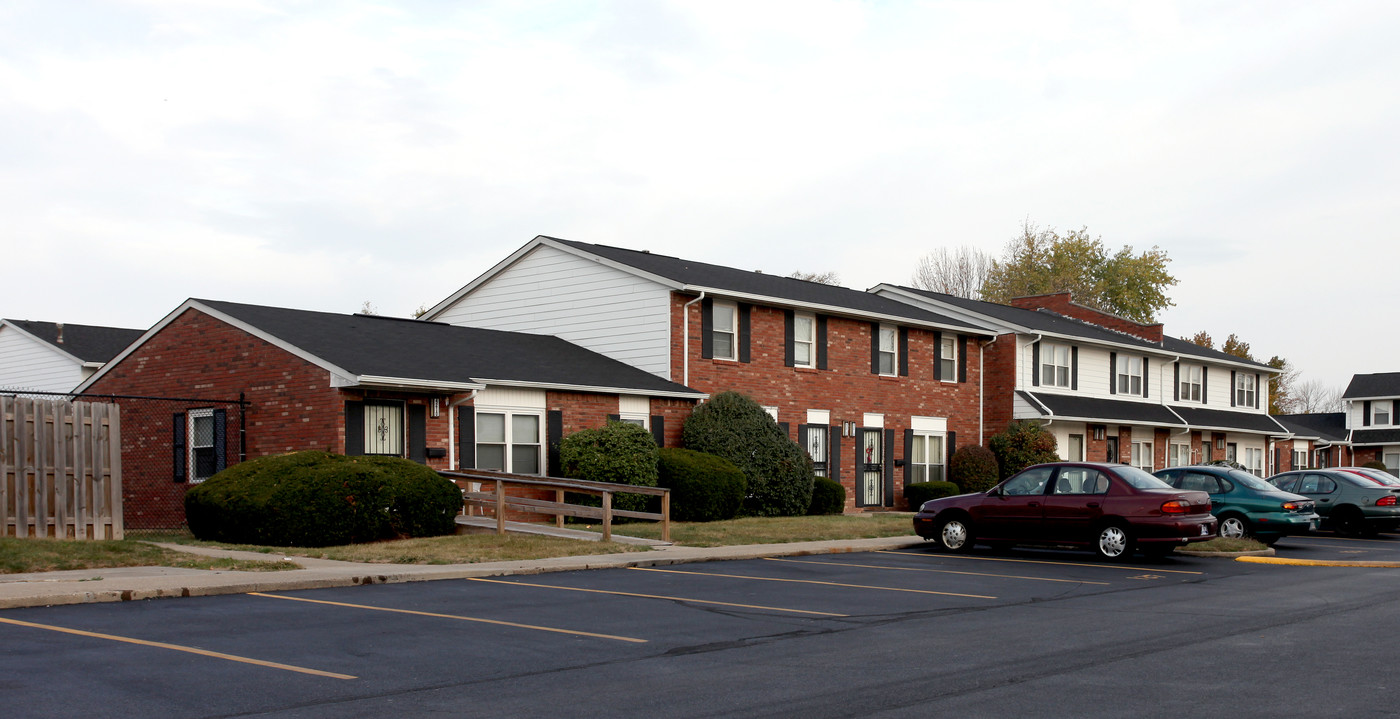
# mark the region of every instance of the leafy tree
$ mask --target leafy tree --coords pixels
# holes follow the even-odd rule
[[[741,469],[747,481],[747,493],[741,513],[752,516],[797,516],[806,514],[811,505],[814,477],[811,461],[801,447],[791,440],[770,415],[752,398],[732,390],[717,394],[696,408],[683,426],[682,437],[686,448],[723,457]]]
[[[835,286],[840,284],[840,278],[838,273],[834,271],[828,271],[817,273],[812,273],[800,271],[795,271],[787,277],[822,284]]]
[[[988,444],[999,465],[1001,479],[1005,479],[1032,465],[1059,461],[1056,438],[1038,422],[1033,420],[1019,420],[1011,423],[1005,430],[991,437]]]
[[[1297,400],[1294,395],[1293,388],[1296,383],[1298,375],[1297,369],[1285,359],[1276,355],[1264,364],[1279,370],[1279,374],[1271,378],[1268,383],[1269,389],[1269,414],[1290,414],[1296,411]]]
[[[951,457],[949,471],[951,480],[965,492],[973,492],[986,491],[996,484],[1000,476],[996,456],[988,449],[980,445],[967,445],[956,449]]]
[[[1174,305],[1164,292],[1178,281],[1166,269],[1171,259],[1158,247],[1137,254],[1127,245],[1110,255],[1099,237],[1090,237],[1086,227],[1060,235],[1051,228],[1041,230],[1027,220],[1020,236],[1008,243],[1002,258],[994,263],[982,288],[982,299],[1008,304],[1014,297],[1070,292],[1077,302],[1139,322],[1152,322],[1157,312]]]
[[[1214,349],[1214,344],[1211,335],[1204,331],[1201,331],[1186,340],[1192,343],[1209,349]]]
[[[1250,344],[1238,338],[1236,334],[1232,332],[1221,347],[1221,351],[1227,354],[1251,361],[1255,361],[1250,350]]]
[[[992,256],[968,245],[957,248],[942,247],[922,256],[911,278],[912,284],[916,287],[935,292],[971,299],[981,299],[983,286],[995,262]]]

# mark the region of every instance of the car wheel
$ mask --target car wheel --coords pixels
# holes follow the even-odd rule
[[[1351,536],[1358,536],[1363,534],[1365,530],[1365,524],[1363,516],[1360,510],[1354,507],[1344,507],[1334,511],[1334,523],[1335,531],[1339,534]]]
[[[1124,526],[1115,523],[1103,526],[1096,535],[1094,547],[1100,557],[1110,560],[1125,560],[1131,557],[1133,548],[1130,534]]]
[[[967,552],[973,547],[974,537],[969,525],[962,516],[946,518],[940,525],[935,540],[941,549],[951,552]]]
[[[1221,516],[1218,527],[1218,536],[1222,538],[1240,539],[1248,537],[1251,534],[1249,525],[1246,519],[1238,515],[1230,515]]]

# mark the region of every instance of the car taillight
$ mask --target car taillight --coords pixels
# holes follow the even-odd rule
[[[1395,506],[1397,503],[1397,496],[1392,494],[1379,498],[1376,502],[1376,506]]]
[[[1181,500],[1171,500],[1164,503],[1161,507],[1161,511],[1166,514],[1186,514],[1190,512],[1190,504]]]

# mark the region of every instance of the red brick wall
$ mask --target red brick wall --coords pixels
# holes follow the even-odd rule
[[[1044,309],[1151,341],[1160,343],[1163,339],[1163,325],[1160,323],[1148,325],[1140,324],[1119,316],[1074,303],[1070,292],[1015,298],[1010,302],[1012,306],[1028,309]]]
[[[946,382],[933,380],[933,364],[937,354],[932,330],[909,328],[908,377],[883,377],[871,373],[871,323],[829,316],[827,322],[828,371],[785,366],[785,313],[780,309],[755,305],[751,312],[751,361],[747,363],[701,358],[701,302],[689,308],[689,387],[713,394],[731,390],[747,394],[765,406],[778,406],[778,421],[789,424],[790,436],[796,439],[798,425],[806,423],[808,409],[829,410],[831,425],[852,422],[861,427],[864,413],[884,413],[884,428],[895,430],[895,446],[887,449],[896,459],[904,459],[903,432],[910,424],[910,416],[947,417],[949,431],[956,432],[959,447],[978,442],[978,337],[967,337],[967,382]],[[672,298],[672,378],[684,383],[683,304],[695,298],[676,294]],[[848,490],[847,509],[855,509],[855,476],[856,438],[844,437],[841,444],[839,478]],[[895,468],[895,508],[906,507],[903,497],[904,469]]]
[[[984,349],[984,370],[985,374],[984,401],[985,406],[984,431],[987,437],[1004,430],[1013,420],[1018,350],[1017,334],[1000,335]],[[1086,446],[1086,452],[1092,451]]]

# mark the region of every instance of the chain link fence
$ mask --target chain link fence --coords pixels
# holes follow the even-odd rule
[[[123,517],[126,530],[177,530],[186,527],[183,498],[189,488],[227,467],[243,461],[247,454],[247,413],[249,405],[240,394],[238,399],[182,398],[93,394],[70,394],[46,392],[0,391],[1,395],[116,404],[120,406],[120,426]]]

